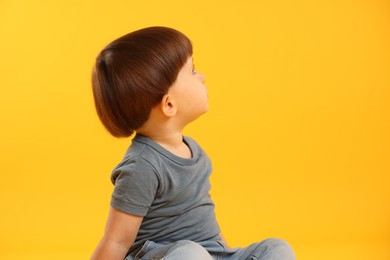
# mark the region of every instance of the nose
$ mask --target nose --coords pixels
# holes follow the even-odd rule
[[[198,72],[198,77],[203,84],[205,83],[206,77],[203,73]]]

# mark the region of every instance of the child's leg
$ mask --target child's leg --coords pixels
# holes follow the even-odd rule
[[[168,251],[164,258],[164,260],[181,260],[185,259],[192,260],[198,260],[202,259],[207,260],[212,260],[212,259],[211,255],[207,252],[207,250],[197,243],[191,241],[185,240],[181,241],[179,241],[175,243],[174,244]]]
[[[177,260],[184,260],[182,259],[191,260],[212,260],[212,258],[208,252],[202,246],[197,243],[187,240],[182,240],[174,243],[169,244],[165,245],[152,242],[153,241],[148,241],[138,253],[134,256],[129,255],[124,259],[129,260],[136,260],[141,259],[145,260],[152,259]]]
[[[296,258],[294,252],[291,247],[288,243],[282,240],[278,239],[267,239],[259,243],[255,243],[245,248],[241,248],[233,254],[229,254],[221,259],[234,259],[267,260],[295,260]]]

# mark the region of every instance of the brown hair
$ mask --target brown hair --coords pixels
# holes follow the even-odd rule
[[[92,77],[92,84],[96,110],[101,121],[108,131],[115,137],[127,137],[131,135],[146,122],[153,107],[157,105],[175,81],[180,70],[192,54],[192,45],[189,39],[179,31],[164,27],[149,27],[125,35],[113,41],[101,51],[97,58]]]

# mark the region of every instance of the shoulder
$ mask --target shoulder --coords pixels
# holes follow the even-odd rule
[[[111,180],[114,185],[118,177],[136,178],[149,179],[156,179],[158,174],[152,155],[145,145],[141,143],[133,142],[131,146],[130,146],[121,162],[112,170]]]

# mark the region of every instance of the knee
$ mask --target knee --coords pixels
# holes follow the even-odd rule
[[[207,250],[197,243],[192,241],[186,240],[182,240],[177,242],[172,246],[164,259],[182,259],[195,260],[202,259],[208,260],[213,258],[210,255]]]
[[[263,241],[261,244],[266,248],[264,257],[266,258],[264,259],[276,259],[291,260],[295,260],[296,258],[295,254],[292,248],[286,241],[279,239],[274,238],[270,238]]]

